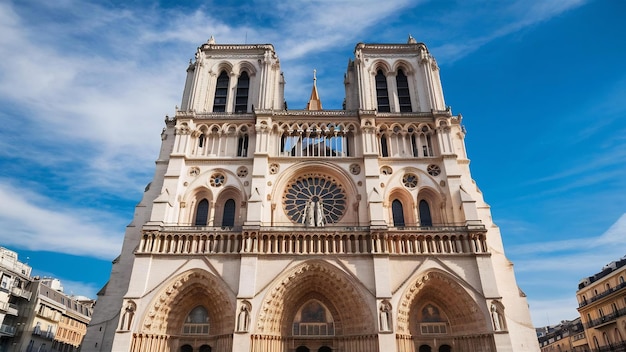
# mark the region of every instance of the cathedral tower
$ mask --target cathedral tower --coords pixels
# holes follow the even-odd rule
[[[156,172],[126,232],[122,253],[114,262],[110,281],[101,291],[82,351],[157,351],[318,352],[535,351],[539,351],[525,296],[516,283],[511,263],[505,257],[499,229],[491,222],[490,210],[470,175],[460,115],[453,115],[445,104],[437,64],[425,46],[410,37],[407,44],[357,44],[345,76],[345,109],[324,111],[315,84],[306,110],[287,110],[283,99],[284,81],[273,45],[219,45],[211,39],[200,47],[188,69],[180,110],[166,120]]]

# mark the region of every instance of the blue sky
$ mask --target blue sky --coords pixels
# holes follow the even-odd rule
[[[319,92],[325,108],[339,109],[344,96],[343,75],[356,43],[405,43],[409,34],[427,45],[438,61],[447,105],[463,115],[472,173],[492,209],[494,221],[500,225],[507,255],[515,264],[519,286],[527,293],[535,326],[577,317],[575,293],[579,279],[598,272],[604,264],[626,255],[626,47],[625,1],[552,1],[513,0],[509,1],[322,0],[314,1],[186,1],[184,5],[159,1],[9,0],[0,3],[0,239],[0,245],[13,249],[34,268],[35,274],[60,278],[68,292],[92,297],[108,279],[111,262],[120,252],[125,226],[131,221],[136,203],[153,174],[165,114],[173,115],[182,93],[186,67],[196,48],[213,35],[218,43],[273,43],[286,78],[285,96],[291,109],[304,108],[310,93],[313,69],[317,70]]]

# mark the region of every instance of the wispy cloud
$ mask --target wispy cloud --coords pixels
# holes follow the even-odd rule
[[[43,250],[106,259],[114,258],[119,252],[121,245],[123,224],[128,221],[117,218],[111,214],[84,209],[64,208],[44,196],[20,188],[4,180],[0,180],[0,199],[4,200],[0,204],[0,243],[6,246],[11,246],[33,250]],[[111,232],[111,228],[121,229],[117,233]]]
[[[580,279],[593,275],[601,270],[603,266],[626,255],[626,214],[624,214],[605,232],[597,236],[591,236],[584,234],[573,233],[571,239],[550,241],[548,232],[541,242],[530,243],[508,246],[507,253],[514,261],[519,284],[523,288],[533,288],[535,294],[529,298],[533,314],[533,320],[536,326],[547,325],[544,314],[551,317],[553,323],[566,319],[574,319],[577,315],[577,305],[575,293]]]

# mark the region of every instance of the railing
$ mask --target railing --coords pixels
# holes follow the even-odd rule
[[[293,323],[293,336],[334,336],[335,333],[334,324],[333,322],[328,322],[316,323],[309,322],[305,323]]]
[[[14,336],[15,334],[16,328],[13,326],[2,324],[0,326],[0,334],[4,336]]]
[[[588,304],[598,300],[626,287],[626,282],[624,282],[620,284],[594,296],[593,296],[588,300],[582,301],[584,302],[579,303],[579,308],[582,307],[586,306]]]
[[[32,292],[28,291],[18,287],[15,287],[11,288],[11,294],[15,296],[23,298],[29,301],[32,295]]]
[[[598,319],[595,319],[585,323],[585,328],[592,328],[598,326],[607,324],[612,322],[618,318],[618,317],[626,315],[626,308],[622,308],[609,314],[605,315]]]
[[[472,254],[489,253],[484,230],[473,232],[465,228],[447,227],[440,231],[426,231],[420,228],[376,232],[364,231],[364,228],[328,228],[330,227],[305,229],[291,228],[291,233],[285,233],[274,227],[271,232],[258,231],[230,232],[222,232],[186,231],[182,228],[167,227],[160,231],[145,231],[136,253],[157,254],[233,254],[246,253],[269,254],[380,254],[407,255],[430,254]]]
[[[0,311],[3,311],[7,313],[8,314],[16,316],[18,315],[18,306],[14,304],[5,302],[0,302]]]
[[[591,349],[591,352],[626,352],[626,342],[622,342],[617,344],[613,344],[609,346],[604,346],[597,348]]]

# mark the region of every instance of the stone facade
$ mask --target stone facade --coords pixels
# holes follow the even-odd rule
[[[453,115],[445,105],[437,64],[424,45],[410,38],[407,44],[358,44],[345,76],[346,97],[343,110],[323,110],[315,85],[306,110],[288,110],[284,100],[284,81],[273,45],[219,45],[212,39],[198,48],[195,60],[188,68],[181,106],[173,118],[166,118],[155,176],[137,207],[133,222],[128,226],[121,255],[115,260],[109,283],[101,291],[82,351],[323,351],[539,351],[525,296],[516,284],[512,265],[505,256],[499,230],[491,221],[490,210],[470,175],[460,115]]]
[[[578,309],[585,331],[588,350],[595,352],[611,351],[622,352],[626,351],[626,256],[619,260],[609,263],[599,272],[592,276],[584,278],[580,283],[576,294],[579,305]]]

